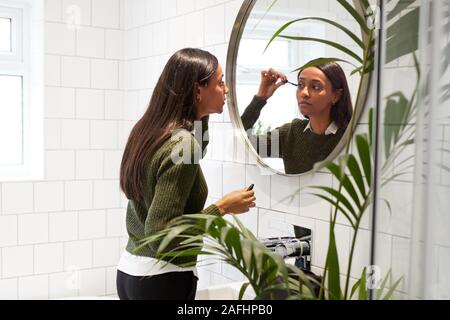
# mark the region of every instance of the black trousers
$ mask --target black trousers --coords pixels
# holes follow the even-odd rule
[[[171,272],[150,276],[131,276],[119,270],[117,272],[117,289],[120,300],[194,300],[195,298],[198,280],[192,271],[180,272]]]

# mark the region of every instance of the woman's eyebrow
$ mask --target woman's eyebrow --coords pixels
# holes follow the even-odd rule
[[[322,81],[321,81],[317,79],[313,79],[309,81],[312,82],[316,82],[322,84]],[[308,79],[301,77],[297,80],[308,81]]]

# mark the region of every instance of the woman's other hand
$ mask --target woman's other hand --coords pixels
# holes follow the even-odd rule
[[[270,98],[278,88],[286,83],[287,79],[286,75],[271,68],[269,70],[265,70],[261,71],[261,77],[259,89],[257,95],[260,98],[266,100]]]
[[[249,191],[248,192],[246,188],[241,190],[237,190],[227,194],[221,199],[215,203],[219,209],[222,216],[229,213],[239,214],[240,213],[248,212],[250,208],[255,207],[255,202],[256,198],[255,198],[253,190]]]

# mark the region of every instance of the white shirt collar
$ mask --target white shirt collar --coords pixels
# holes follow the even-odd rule
[[[325,131],[325,135],[336,134],[339,128],[338,127],[334,121],[332,121]],[[309,129],[312,132],[310,123],[308,120],[308,123],[303,132],[307,132],[305,131]]]

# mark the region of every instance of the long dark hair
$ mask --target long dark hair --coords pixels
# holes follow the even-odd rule
[[[145,178],[145,168],[146,162],[162,143],[170,137],[173,131],[182,128],[189,131],[193,129],[196,113],[195,106],[197,86],[205,86],[210,78],[216,73],[218,66],[218,61],[216,57],[207,51],[193,48],[185,48],[174,53],[168,61],[155,87],[147,109],[145,113],[132,129],[125,148],[120,169],[120,186],[128,199],[142,200]]]
[[[343,70],[339,64],[335,62],[327,62],[322,64],[316,65],[314,66],[323,72],[331,83],[333,91],[342,90],[342,94],[340,98],[332,107],[330,111],[330,117],[336,124],[340,128],[346,128],[350,121],[352,116],[353,109],[350,92],[345,74]],[[303,70],[303,69],[298,72],[298,78]]]

